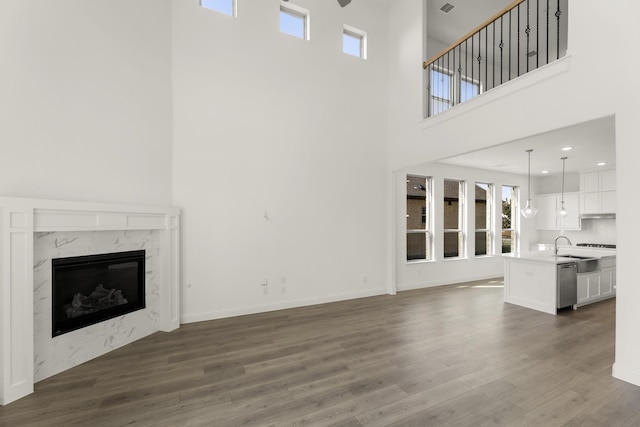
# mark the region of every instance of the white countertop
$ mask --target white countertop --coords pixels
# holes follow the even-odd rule
[[[564,257],[560,255],[556,256],[552,253],[537,251],[531,251],[529,252],[521,252],[515,253],[503,254],[503,256],[506,260],[511,259],[516,259],[521,260],[541,262],[555,264],[560,264],[570,262],[574,262],[577,260],[573,258]]]
[[[567,255],[586,256],[596,258],[616,257],[616,249],[592,248],[587,247],[565,246],[558,246],[558,256],[553,254],[553,249],[547,250],[533,251],[505,254],[502,255],[507,259],[516,259],[550,263],[558,264],[576,261],[576,259],[567,257],[562,255]]]

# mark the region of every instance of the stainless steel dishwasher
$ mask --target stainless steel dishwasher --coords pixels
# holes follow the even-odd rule
[[[557,309],[573,306],[577,304],[577,262],[561,263],[557,265]]]

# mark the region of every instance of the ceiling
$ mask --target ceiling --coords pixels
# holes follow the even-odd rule
[[[427,27],[428,37],[449,45],[456,41],[514,1],[511,0],[427,0]],[[455,7],[447,14],[439,10],[445,3],[449,3]],[[394,0],[382,0],[389,2]]]
[[[525,138],[477,151],[467,153],[438,161],[438,163],[492,170],[508,173],[527,175],[528,157],[526,150],[531,149],[535,150],[531,154],[531,175],[536,176],[545,176],[543,170],[548,171],[548,175],[560,174],[562,170],[562,164],[561,157],[567,156],[565,172],[569,173],[597,169],[597,162],[606,162],[605,168],[615,168],[615,138],[614,117],[608,117],[553,131]],[[574,147],[569,151],[563,151],[562,148],[569,146]]]

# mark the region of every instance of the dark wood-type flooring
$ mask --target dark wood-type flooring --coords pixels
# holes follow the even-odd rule
[[[504,303],[500,280],[467,283],[289,310],[185,325],[171,333],[158,333],[36,384],[35,393],[0,409],[0,426],[182,426],[361,426],[640,426],[640,388],[610,377],[614,356],[615,299],[552,316]]]

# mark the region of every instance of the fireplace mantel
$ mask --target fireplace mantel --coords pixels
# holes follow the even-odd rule
[[[52,200],[0,197],[0,227],[2,235],[0,249],[0,404],[5,405],[34,392],[34,234],[41,232],[156,230],[160,233],[159,315],[158,330],[169,332],[179,327],[179,210],[175,208],[147,207]]]

